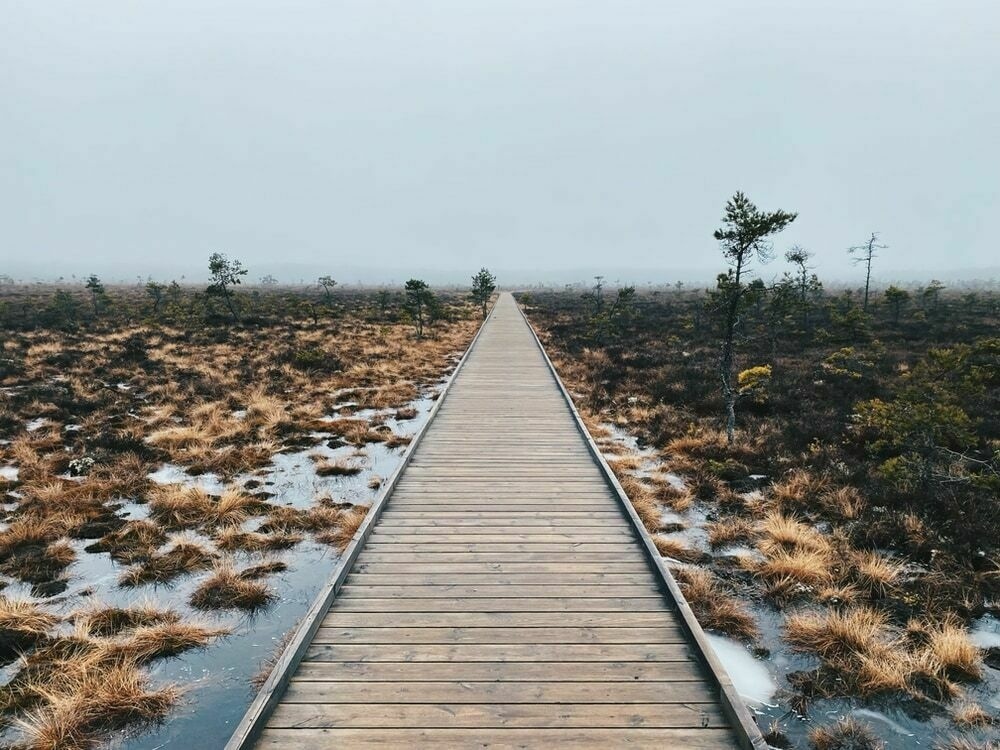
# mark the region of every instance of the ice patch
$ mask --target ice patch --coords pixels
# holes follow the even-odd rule
[[[740,696],[752,704],[774,706],[771,701],[777,690],[777,685],[763,662],[757,659],[742,645],[734,640],[710,633],[705,634],[719,660],[724,666]]]

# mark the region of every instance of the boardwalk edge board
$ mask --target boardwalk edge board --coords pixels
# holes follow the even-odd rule
[[[649,563],[676,607],[682,626],[692,641],[697,657],[704,665],[718,690],[723,711],[731,723],[742,750],[767,750],[768,746],[757,724],[710,644],[679,587],[656,548],[651,537],[586,426],[537,333],[520,304],[515,305],[528,327],[572,415],[577,428],[587,444],[590,454],[598,465],[605,480],[617,498],[623,511],[629,518]]]
[[[294,672],[305,655],[322,623],[324,617],[334,601],[392,493],[445,399],[449,390],[469,357],[496,308],[495,304],[486,319],[482,321],[475,335],[451,373],[430,411],[426,420],[408,445],[399,465],[383,486],[326,584],[320,591],[292,634],[290,639],[275,663],[268,678],[261,687],[223,750],[247,750],[253,746],[280,700]]]

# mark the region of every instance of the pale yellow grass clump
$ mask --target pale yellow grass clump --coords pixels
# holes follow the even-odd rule
[[[685,544],[681,541],[660,535],[655,535],[653,538],[654,543],[660,555],[674,559],[683,562],[693,563],[702,560],[705,556],[702,552]]]
[[[814,750],[880,750],[886,746],[871,729],[867,724],[863,724],[851,717],[840,719],[832,724],[820,726],[811,730],[809,734],[810,743]]]
[[[708,570],[697,568],[683,568],[674,571],[674,575],[700,624],[705,628],[717,631],[740,639],[751,640],[757,637],[758,631],[754,619],[738,600],[722,587],[717,578]]]
[[[707,526],[709,543],[714,548],[749,541],[753,536],[755,529],[754,523],[748,519],[740,517],[733,517],[710,523]]]
[[[888,618],[883,612],[866,607],[856,607],[845,610],[809,611],[792,614],[786,621],[785,639],[794,649],[815,654],[821,658],[826,671],[840,688],[862,696],[889,691],[902,691],[907,688],[912,669],[912,660],[903,648],[897,633],[890,627]]]
[[[261,501],[232,488],[225,490],[221,496],[214,498],[199,487],[185,487],[181,485],[164,485],[157,488],[150,501],[150,515],[157,521],[170,529],[193,529],[203,526],[238,525],[258,512],[261,508]]]
[[[254,611],[264,608],[273,600],[274,594],[267,585],[239,571],[230,563],[226,562],[216,566],[209,577],[199,585],[192,595],[190,601],[193,606],[201,610],[224,609],[239,609],[249,611]]]
[[[956,708],[952,714],[952,720],[955,725],[963,729],[973,729],[988,726],[994,723],[993,716],[977,703],[966,702]]]
[[[850,520],[858,518],[866,505],[865,500],[857,489],[847,486],[827,491],[821,495],[820,500],[821,507],[834,515],[843,519]]]
[[[924,649],[921,655],[924,667],[948,679],[971,681],[980,680],[983,675],[983,665],[980,651],[970,638],[967,630],[956,621],[950,619],[937,623],[911,623],[908,629],[912,633],[918,633],[918,639],[924,642]]]
[[[903,574],[904,566],[876,552],[868,551],[852,551],[849,555],[847,560],[849,577],[853,579],[856,584],[874,596],[884,596],[892,590]]]
[[[799,551],[828,555],[831,551],[831,545],[827,537],[811,526],[791,516],[787,516],[777,512],[772,512],[766,516],[761,525],[762,537],[758,546],[764,555],[774,555],[782,552]]]
[[[317,541],[331,545],[343,551],[350,543],[363,522],[369,510],[368,506],[357,506],[338,514],[334,528],[316,534]]]
[[[6,658],[11,657],[18,652],[43,641],[47,638],[52,628],[59,623],[60,618],[48,612],[37,604],[28,600],[12,598],[0,595],[0,655]]]
[[[784,509],[800,509],[818,503],[821,497],[829,487],[829,479],[824,476],[817,476],[804,469],[794,469],[786,474],[782,479],[771,486],[771,494],[778,507]]]

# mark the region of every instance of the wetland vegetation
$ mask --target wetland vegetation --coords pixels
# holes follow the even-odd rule
[[[95,276],[79,284],[0,285],[0,488],[4,502],[0,538],[0,655],[4,676],[0,697],[3,743],[28,750],[92,748],[113,737],[128,747],[154,746],[159,721],[186,712],[187,721],[172,721],[169,736],[190,747],[192,741],[224,740],[250,698],[249,678],[279,645],[356,531],[383,481],[392,471],[479,323],[480,304],[457,292],[434,292],[420,281],[398,290],[344,290],[326,276],[313,288],[284,288],[271,283],[247,290],[240,284],[246,272],[238,261],[213,255],[209,289],[147,281],[131,287],[106,286]]]
[[[703,625],[742,642],[772,673],[777,692],[769,704],[754,706],[775,745],[818,748],[908,746],[907,733],[924,747],[995,747],[1000,706],[1000,644],[996,634],[1000,597],[1000,295],[993,287],[950,289],[936,281],[909,287],[826,288],[812,269],[811,254],[793,247],[787,256],[796,271],[768,283],[747,274],[749,261],[767,261],[774,225],[792,221],[795,214],[764,214],[744,199],[729,203],[725,228],[716,233],[731,267],[711,289],[674,286],[608,293],[601,277],[591,289],[535,290],[518,295],[596,438]],[[835,713],[851,714],[847,721],[827,726]],[[756,236],[735,226],[749,217]]]

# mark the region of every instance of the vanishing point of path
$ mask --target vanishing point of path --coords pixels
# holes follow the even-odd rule
[[[503,294],[398,481],[336,598],[305,650],[273,712],[264,717],[256,747],[269,749],[382,747],[713,748],[749,747],[747,732],[726,712],[716,676],[697,655],[697,645],[641,544],[641,537],[594,457],[531,331],[510,295]]]

